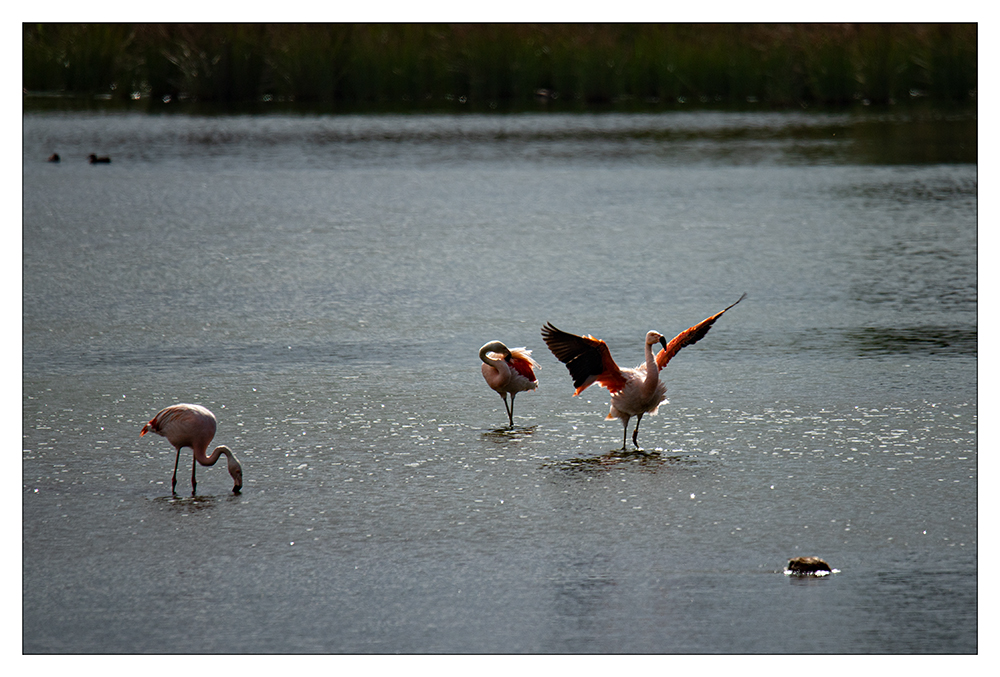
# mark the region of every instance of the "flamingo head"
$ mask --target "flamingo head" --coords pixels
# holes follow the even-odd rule
[[[665,337],[661,334],[655,331],[648,331],[646,338],[646,345],[651,346],[657,343],[659,343],[665,350],[667,345]]]
[[[243,474],[241,464],[227,447],[222,447],[227,458],[227,467],[230,474],[234,481],[233,493],[238,495],[241,491],[243,482]]]
[[[511,357],[511,352],[505,344],[499,341],[491,341],[480,348],[480,356],[485,362],[485,356],[489,353],[494,353],[500,355],[502,359],[507,360]]]

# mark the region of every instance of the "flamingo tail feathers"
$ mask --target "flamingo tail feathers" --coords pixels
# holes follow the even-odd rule
[[[511,350],[511,356],[508,362],[513,369],[533,383],[538,380],[535,376],[533,370],[539,368],[539,364],[531,357],[531,351],[523,348],[515,348]]]

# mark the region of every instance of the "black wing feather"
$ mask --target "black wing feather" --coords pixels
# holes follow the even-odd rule
[[[549,322],[541,330],[543,339],[550,350],[557,359],[566,365],[573,379],[574,387],[579,388],[590,378],[602,374],[604,370],[603,357],[600,348],[580,337],[558,329]]]

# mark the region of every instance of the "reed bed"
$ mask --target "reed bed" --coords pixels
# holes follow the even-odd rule
[[[508,108],[536,101],[581,107],[625,102],[710,104],[759,103],[773,106],[848,105],[861,101],[884,105],[918,98],[940,103],[975,100],[977,87],[977,26],[973,24],[861,24],[839,25],[679,24],[485,24],[465,25],[413,24],[24,24],[23,29],[23,86],[25,91],[118,99],[187,100],[214,102],[296,101],[348,104],[397,104],[415,107],[453,102],[476,108]]]

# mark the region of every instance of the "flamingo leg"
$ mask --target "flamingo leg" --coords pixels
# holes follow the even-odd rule
[[[509,421],[512,428],[512,406],[508,406],[507,398],[505,393],[502,393],[501,396],[503,400],[505,411],[508,415]]]
[[[196,496],[196,479],[195,475],[197,464],[197,459],[195,458],[192,463],[192,474],[191,478],[192,486],[192,496]]]
[[[637,415],[637,422],[635,427],[633,431],[632,439],[636,449],[640,449],[637,440],[637,434],[641,420],[643,414],[641,413]]]
[[[511,400],[510,404],[509,417],[510,427],[513,428],[513,418],[514,400],[516,393],[511,393]]]
[[[177,446],[177,453],[175,459],[175,465],[172,478],[172,494],[177,495],[175,490],[177,479],[176,481],[176,476],[179,459],[180,450],[181,448]]]
[[[629,418],[627,416],[622,419],[623,421],[623,445],[620,451],[625,451],[627,447],[627,429]]]

